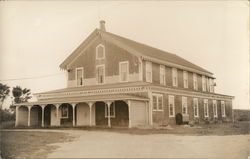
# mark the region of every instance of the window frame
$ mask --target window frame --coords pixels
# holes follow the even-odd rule
[[[186,96],[182,96],[182,115],[188,115],[188,100]],[[183,105],[184,107],[184,103],[186,108],[186,113],[183,112],[183,107],[184,109]]]
[[[218,118],[218,112],[217,101],[215,100],[213,100],[213,114],[214,118]],[[215,108],[216,106],[216,110]],[[216,111],[216,115],[215,113]]]
[[[172,84],[174,87],[178,87],[178,72],[177,68],[172,68]],[[174,78],[175,79],[176,76],[176,84],[175,82]]]
[[[163,104],[164,106],[163,101],[163,94],[153,93],[152,94],[152,100],[155,96],[156,98],[156,110],[154,107],[154,102],[153,104],[153,108],[152,106],[153,110],[154,111],[163,111]],[[160,110],[159,106],[159,101],[160,97],[162,101],[162,105]]]
[[[193,73],[193,84],[194,90],[198,90],[198,81],[197,74],[195,73]]]
[[[184,88],[188,88],[188,72],[187,71],[183,71],[183,86]],[[185,86],[185,79],[187,82]]]
[[[146,82],[148,82],[152,83],[152,76],[153,78],[152,73],[152,62],[148,61],[146,61],[146,72],[145,70],[146,76]],[[151,74],[150,79],[148,79],[147,73],[150,72]]]
[[[160,84],[162,85],[166,85],[166,73],[165,66],[164,65],[160,65],[160,74],[159,72],[160,78]],[[163,76],[163,79],[161,79],[161,76]],[[162,82],[162,80],[163,80],[163,81]]]
[[[226,113],[225,109],[226,109],[225,101],[221,101],[221,113],[222,117],[226,117]],[[222,105],[224,105],[223,108],[222,110]],[[223,112],[223,113],[222,114],[222,112]]]
[[[203,101],[204,109],[204,117],[207,118],[209,117],[209,112],[208,99],[204,99]],[[207,110],[206,112],[205,110],[205,108],[206,106]],[[207,111],[207,115],[206,114]],[[205,104],[206,104],[207,105],[205,105]]]
[[[169,117],[175,117],[175,97],[173,95],[169,95],[169,98],[168,96],[169,100],[168,104],[169,110]],[[173,104],[172,102],[173,106],[173,115],[170,114],[170,105],[172,100],[170,99],[173,99]]]
[[[194,117],[197,117],[195,118],[199,117],[199,102],[198,98],[193,98],[193,105],[194,113]],[[196,105],[197,103],[197,116],[195,113]]]
[[[100,60],[105,59],[105,46],[102,44],[100,44],[96,46],[96,60]],[[103,48],[103,57],[99,58],[98,55],[98,48],[101,47]]]
[[[113,102],[110,106],[110,114],[112,114],[111,111],[111,107],[113,107],[112,111],[113,109],[113,115],[110,115],[110,118],[115,118],[115,114],[116,116],[115,111],[115,102]],[[108,107],[108,106],[105,102],[105,118],[108,118],[108,109],[107,111]]]
[[[202,77],[202,91],[206,92],[206,78],[203,74]]]
[[[129,80],[129,61],[122,61],[120,62],[119,63],[119,81],[122,82],[128,82]],[[127,79],[124,81],[122,81],[122,74],[121,70],[122,72],[121,67],[122,69],[121,65],[123,64],[127,64],[126,69],[127,67],[127,74],[126,72],[127,76]]]
[[[79,67],[75,68],[75,73],[76,85],[77,87],[84,86],[84,81],[83,83],[84,79],[84,67]],[[81,79],[82,77],[82,84],[80,85],[78,85],[78,77],[77,79],[78,75],[77,74],[78,70],[82,70]]]
[[[101,84],[105,84],[105,80],[106,82],[105,77],[105,65],[103,64],[99,65],[96,65],[96,84],[103,85]],[[103,83],[99,83],[98,70],[97,72],[98,68],[99,67],[103,67]]]

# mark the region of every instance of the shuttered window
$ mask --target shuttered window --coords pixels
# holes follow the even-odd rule
[[[96,73],[97,83],[99,84],[103,84],[105,80],[105,66],[104,65],[100,65],[96,67]]]
[[[183,78],[184,84],[184,88],[188,88],[188,72],[187,71],[183,71]]]
[[[182,114],[188,114],[188,109],[187,111],[188,107],[187,102],[187,97],[182,97]]]
[[[120,62],[119,64],[119,68],[120,80],[121,82],[125,82],[128,81],[129,69],[128,61],[124,61],[126,62]]]
[[[194,115],[194,117],[199,117],[199,111],[198,98],[194,98],[193,101]]]
[[[175,115],[175,107],[174,96],[170,95],[169,98],[169,117],[174,117]]]
[[[160,65],[160,84],[165,85],[166,81],[165,80],[166,76],[165,78],[165,66],[164,65]]]
[[[204,115],[205,117],[209,117],[209,113],[208,104],[208,100],[206,99],[204,99]]]

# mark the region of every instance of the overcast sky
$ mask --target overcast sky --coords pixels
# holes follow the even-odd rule
[[[215,92],[235,96],[234,104],[234,108],[249,108],[249,1],[174,1],[139,1],[135,2],[129,1],[119,1],[121,2],[109,1],[102,2],[94,1],[45,1],[25,1],[21,2],[17,1],[5,1],[0,3],[0,82],[13,86],[19,85],[30,89],[34,93],[66,87],[66,79],[65,72],[59,69],[59,64],[77,47],[95,28],[99,27],[99,21],[102,19],[106,21],[106,30],[108,31],[178,55],[214,73],[217,85]],[[8,108],[9,100],[4,104]],[[12,79],[26,78],[21,80],[14,80]]]

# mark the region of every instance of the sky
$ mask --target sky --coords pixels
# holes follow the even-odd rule
[[[32,93],[36,93],[66,87],[66,72],[59,68],[60,63],[76,49],[94,29],[99,27],[99,20],[105,20],[107,31],[178,55],[214,73],[216,85],[215,91],[218,93],[235,96],[233,103],[233,108],[249,109],[249,45],[249,1],[203,1],[0,1],[0,82],[8,85],[12,87],[18,85],[24,88],[30,88]],[[11,100],[10,97],[3,103],[6,109],[9,105]]]

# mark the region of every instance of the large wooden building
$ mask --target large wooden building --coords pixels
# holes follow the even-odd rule
[[[157,126],[171,124],[178,122],[190,122],[195,123],[232,121],[232,96],[218,94],[214,92],[214,77],[212,73],[178,56],[128,39],[105,31],[105,22],[101,20],[99,29],[95,29],[74,52],[61,63],[60,68],[67,71],[68,79],[67,88],[40,93],[35,94],[38,100],[37,102],[33,102],[16,104],[16,126],[99,126],[122,126],[126,127]]]

